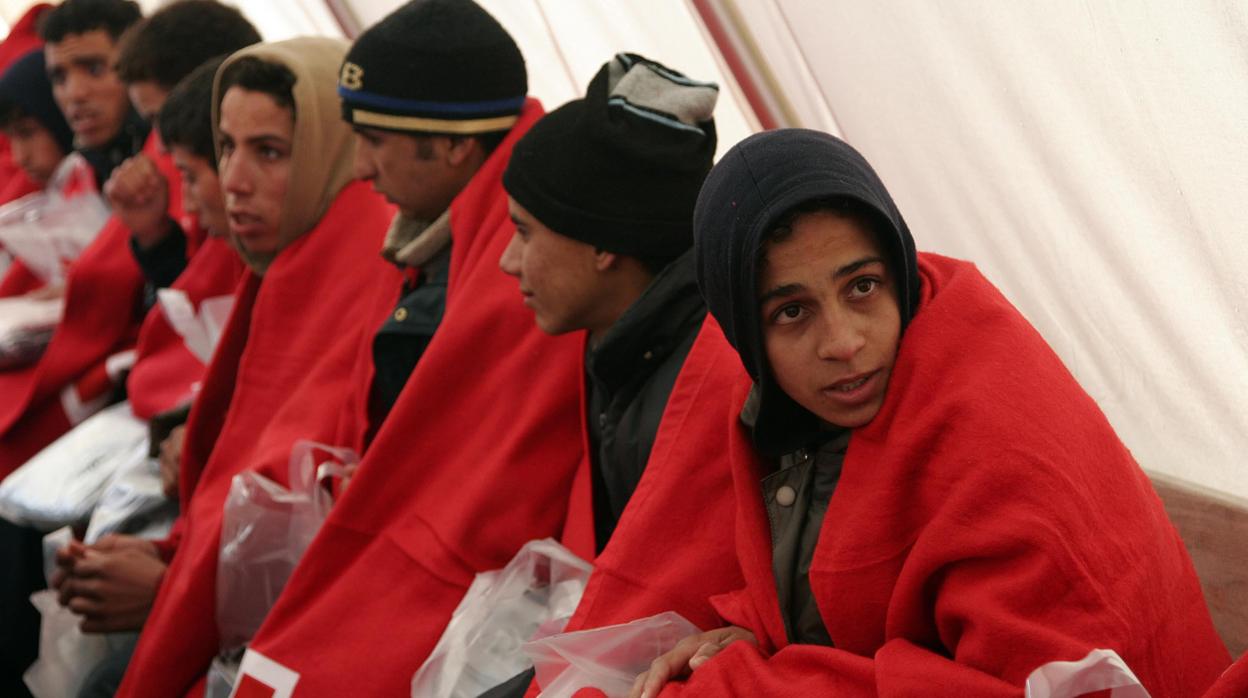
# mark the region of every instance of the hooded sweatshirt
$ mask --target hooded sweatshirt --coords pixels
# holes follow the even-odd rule
[[[732,149],[709,175],[695,214],[695,249],[707,304],[761,389],[762,401],[754,433],[741,426],[728,432],[737,512],[736,545],[746,587],[712,600],[723,621],[753,631],[758,644],[735,642],[680,683],[668,685],[662,695],[1020,696],[1029,673],[1048,662],[1081,660],[1097,647],[1117,651],[1153,696],[1199,696],[1230,660],[1212,625],[1190,562],[1152,487],[1101,413],[1036,331],[971,264],[929,254],[914,255],[908,231],[883,185],[862,156],[834,137],[806,130],[779,130],[750,137]],[[756,295],[760,242],[779,217],[798,203],[828,196],[846,197],[867,206],[895,265],[904,330],[883,404],[873,420],[851,432],[840,478],[827,507],[809,569],[809,584],[831,646],[791,643],[782,617],[772,566],[772,547],[760,480],[775,471],[774,453],[805,437],[797,405],[778,392],[763,350]],[[771,410],[795,420],[787,430]]]
[[[118,696],[183,695],[201,680],[220,645],[215,617],[217,565],[223,505],[234,474],[250,469],[279,484],[288,485],[288,458],[298,438],[331,443],[338,422],[340,402],[350,386],[350,364],[358,350],[355,341],[366,327],[376,327],[387,308],[369,306],[370,284],[394,284],[393,271],[375,255],[392,210],[363,183],[350,183],[354,141],[349,129],[339,118],[333,80],[347,45],[339,40],[307,38],[249,47],[228,58],[221,70],[247,55],[282,64],[294,73],[294,128],[290,178],[283,208],[279,252],[271,256],[245,255],[250,268],[236,292],[235,305],[189,418],[180,481],[182,518],[175,526],[178,550],[167,572]],[[214,89],[214,103],[219,105],[222,94]]]

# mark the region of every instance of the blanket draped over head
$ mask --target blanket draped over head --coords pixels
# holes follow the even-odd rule
[[[564,523],[571,478],[582,457],[578,389],[582,335],[550,337],[540,332],[523,304],[516,282],[502,273],[497,263],[513,232],[500,179],[514,142],[542,113],[539,103],[528,102],[517,125],[450,205],[451,258],[445,317],[349,485],[249,649],[298,674],[297,696],[409,695],[412,676],[428,656],[476,573],[503,567],[526,541],[558,535]]]
[[[64,315],[45,351],[36,363],[16,370],[0,372],[0,477],[4,477],[90,413],[80,406],[108,399],[115,376],[110,376],[106,364],[109,357],[134,347],[143,317],[140,313],[144,278],[130,250],[130,230],[116,216],[110,217],[99,234],[71,265],[66,279]],[[153,130],[143,150],[169,182],[180,181],[176,170]],[[169,213],[176,219],[182,218],[180,187],[170,187]],[[198,240],[187,240],[188,256],[198,248]]]
[[[282,220],[304,220],[305,229],[291,228],[280,251],[246,273],[237,291],[235,305],[189,418],[180,481],[182,517],[174,529],[178,545],[119,692],[120,696],[183,695],[202,679],[220,644],[215,620],[217,567],[223,506],[234,475],[250,469],[279,484],[288,485],[288,459],[297,439],[331,442],[338,422],[340,402],[349,389],[350,367],[361,326],[377,327],[387,311],[363,301],[371,284],[398,285],[397,274],[376,255],[392,210],[362,182],[349,183],[354,138],[338,116],[333,80],[345,49],[344,42],[318,38],[257,45],[234,54],[222,68],[248,54],[285,65],[294,73],[295,120],[290,180]]]

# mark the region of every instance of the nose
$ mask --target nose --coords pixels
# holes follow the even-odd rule
[[[818,358],[822,360],[848,362],[866,345],[866,333],[859,320],[848,313],[827,312],[823,315],[816,351]]]
[[[251,193],[252,185],[244,159],[239,157],[235,154],[223,154],[219,162],[219,176],[222,189],[227,195],[227,199],[240,197]]]
[[[181,185],[182,199],[182,203],[183,209],[186,214],[198,216],[200,209],[195,193],[194,187],[183,181]]]
[[[499,260],[500,269],[505,273],[514,277],[519,278],[521,269],[521,247],[522,243],[518,232],[513,234]]]
[[[357,134],[356,137],[356,146],[353,164],[353,173],[356,179],[370,181],[376,177],[377,173],[371,154],[369,146],[363,137]]]
[[[81,76],[75,74],[77,71],[70,70],[65,76],[62,91],[65,97],[66,101],[72,103],[84,101],[90,92],[87,80]]]

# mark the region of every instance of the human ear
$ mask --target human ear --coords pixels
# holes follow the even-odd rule
[[[619,255],[599,248],[595,248],[594,253],[594,264],[596,271],[603,272],[616,268],[620,260]]]

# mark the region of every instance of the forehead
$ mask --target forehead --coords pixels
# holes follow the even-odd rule
[[[269,94],[234,86],[227,90],[221,102],[219,129],[235,138],[260,137],[277,137],[289,139],[293,133],[293,116],[290,109],[281,105]]]
[[[45,60],[49,69],[77,61],[96,59],[109,59],[115,53],[116,43],[108,32],[102,28],[77,34],[67,34],[58,42],[49,42],[45,47]]]
[[[790,232],[768,242],[763,250],[763,262],[759,277],[762,284],[782,282],[789,278],[815,274],[821,275],[838,266],[867,257],[884,257],[884,248],[867,226],[857,218],[822,210],[801,215],[791,223]]]
[[[179,145],[173,145],[169,147],[169,152],[176,166],[181,168],[190,169],[212,168],[212,164],[208,160],[196,154],[186,147]]]

